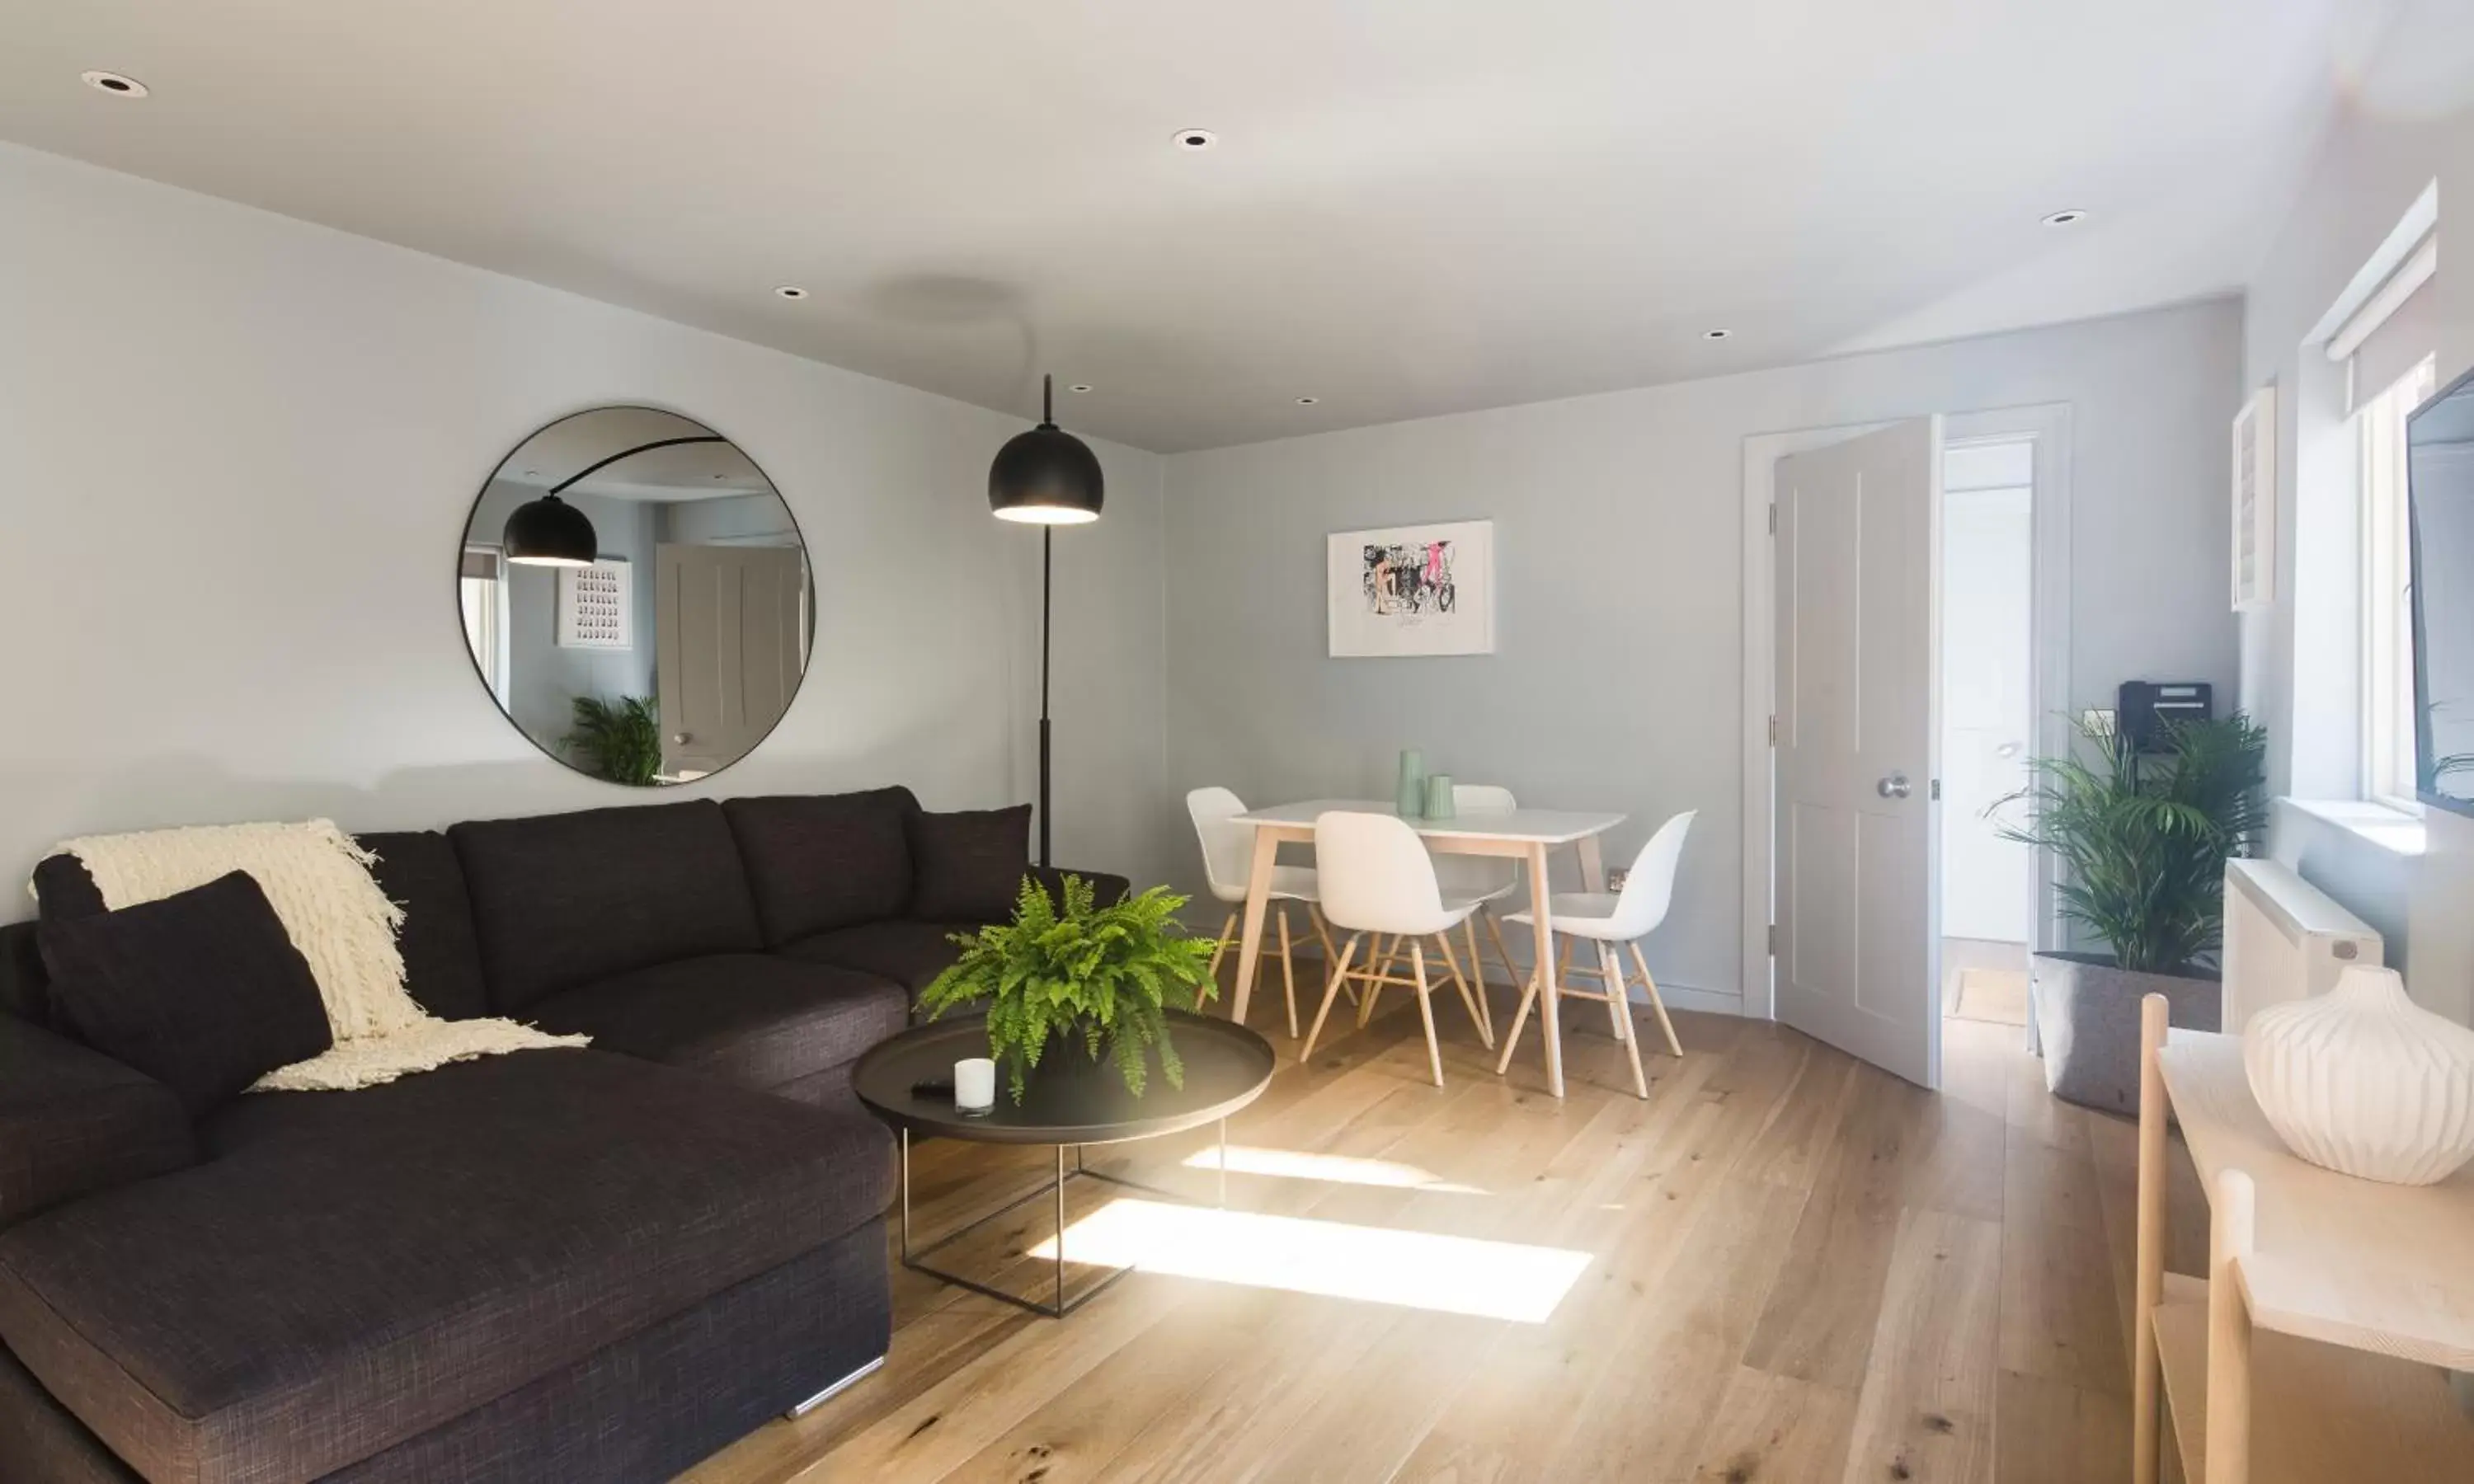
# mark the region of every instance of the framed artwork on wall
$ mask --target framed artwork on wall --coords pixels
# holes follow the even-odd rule
[[[1329,655],[1334,658],[1384,658],[1492,654],[1494,648],[1492,521],[1460,521],[1331,534],[1327,539],[1327,606]]]
[[[558,568],[556,644],[561,648],[617,651],[633,649],[633,586],[631,562],[623,559],[603,558],[589,566]]]

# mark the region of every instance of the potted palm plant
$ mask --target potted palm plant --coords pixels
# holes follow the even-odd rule
[[[608,780],[635,787],[653,784],[662,766],[663,753],[656,701],[650,697],[620,696],[615,704],[591,696],[576,696],[571,699],[573,729],[562,739],[562,745],[582,757],[589,772]]]
[[[2002,803],[2025,801],[2031,808],[2028,824],[2003,827],[2004,837],[2049,850],[2056,860],[2061,915],[2105,949],[2034,954],[2030,995],[2050,1090],[2069,1101],[2118,1111],[2136,1111],[2139,1006],[2147,993],[2164,993],[2175,1026],[2214,1030],[2220,1025],[2220,977],[2216,955],[2221,937],[2223,862],[2257,850],[2266,827],[2265,732],[2238,712],[2223,719],[2165,724],[2159,750],[2140,754],[2104,727],[2082,722],[2077,754],[2035,760],[2028,786]]]
[[[1209,969],[1216,942],[1188,936],[1176,915],[1188,899],[1156,886],[1106,907],[1096,907],[1092,886],[1069,874],[1058,902],[1032,877],[1023,880],[1013,922],[951,936],[964,952],[920,993],[920,1004],[931,1020],[953,1009],[984,1005],[990,1056],[1006,1069],[1013,1102],[1022,1104],[1032,1070],[1045,1066],[1040,1079],[1078,1080],[1094,1075],[1104,1063],[1114,1066],[1129,1095],[1140,1097],[1154,1065],[1172,1087],[1181,1087],[1183,1067],[1169,1038],[1168,1000],[1217,997]]]

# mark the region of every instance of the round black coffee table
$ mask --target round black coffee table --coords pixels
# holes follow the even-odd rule
[[[901,1151],[901,1254],[905,1267],[1049,1317],[1062,1318],[1133,1270],[1119,1267],[1068,1302],[1065,1295],[1065,1187],[1074,1179],[1095,1180],[1184,1201],[1180,1194],[1083,1167],[1082,1147],[1152,1138],[1217,1124],[1221,1153],[1220,1198],[1225,1202],[1226,1118],[1255,1101],[1269,1085],[1277,1058],[1263,1037],[1230,1021],[1168,1010],[1169,1035],[1183,1065],[1183,1087],[1170,1087],[1152,1053],[1144,1095],[1131,1095],[1113,1063],[1047,1060],[1031,1073],[1024,1102],[1015,1105],[1001,1068],[995,1107],[984,1114],[967,1114],[955,1108],[950,1090],[916,1094],[915,1084],[951,1082],[956,1061],[988,1055],[984,1018],[973,1016],[913,1028],[882,1042],[860,1059],[851,1079],[860,1101],[899,1132]],[[914,1250],[910,1227],[910,1141],[913,1134],[988,1143],[1052,1145],[1056,1153],[1054,1181]],[[924,1260],[982,1226],[1043,1195],[1053,1198],[1055,1219],[1055,1299],[1045,1303],[1028,1300]]]

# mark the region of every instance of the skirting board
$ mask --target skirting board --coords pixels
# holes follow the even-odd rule
[[[1741,994],[1734,991],[1719,991],[1659,980],[1660,997],[1668,1009],[1738,1017],[1743,1015]],[[1260,956],[1256,990],[1257,1003],[1267,994],[1276,999],[1280,993],[1279,967],[1276,944],[1271,944]],[[1298,983],[1301,1010],[1309,1004],[1307,977],[1302,967],[1311,962],[1318,967],[1311,980],[1318,995],[1323,980],[1322,960],[1318,944],[1311,952],[1301,944],[1293,948],[1293,957],[1299,969]],[[1516,988],[1489,974],[1486,982],[1497,989],[1513,993]],[[1631,994],[1636,1004],[1647,1004],[1636,988]],[[1487,954],[1492,967],[1501,967],[1492,958],[1491,945]],[[1440,966],[1429,965],[1440,973]]]

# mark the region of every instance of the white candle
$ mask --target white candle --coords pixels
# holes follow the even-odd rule
[[[992,1109],[995,1101],[996,1065],[992,1059],[971,1058],[956,1062],[954,1071],[956,1108],[964,1112],[984,1112]]]

